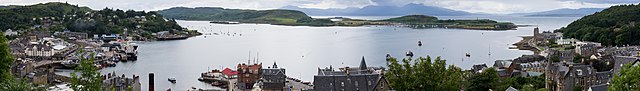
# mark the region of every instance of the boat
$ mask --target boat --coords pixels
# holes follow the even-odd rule
[[[68,60],[66,61],[61,63],[63,66],[71,68],[75,68],[78,64],[79,63],[73,60]]]
[[[410,56],[411,57],[414,55],[413,52],[409,51],[407,53],[406,51],[406,56]]]
[[[176,83],[176,79],[172,77],[173,78],[168,78],[168,81],[172,83]]]
[[[221,86],[226,85],[224,83],[217,81],[215,81],[210,84],[213,86]]]

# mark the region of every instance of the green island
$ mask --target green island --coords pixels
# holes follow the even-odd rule
[[[202,34],[195,31],[185,29],[178,25],[174,19],[168,19],[168,20],[156,12],[151,11],[151,12],[128,10],[126,11],[118,9],[115,10],[107,8],[100,10],[93,10],[87,7],[80,7],[66,3],[51,2],[32,5],[21,6],[16,5],[8,6],[0,8],[0,29],[3,30],[9,30],[8,29],[21,31],[23,33],[30,31],[39,31],[60,32],[65,31],[86,33],[90,35],[95,34],[115,34],[126,35],[133,38],[135,40],[154,40],[158,38],[196,36]],[[153,35],[156,33],[165,31],[172,33],[161,37]]]
[[[212,21],[211,23],[229,24],[246,23],[255,23],[279,25],[300,26],[353,26],[376,25],[393,25],[414,28],[460,28],[465,29],[488,30],[509,30],[517,28],[515,24],[508,22],[499,22],[492,20],[485,19],[471,20],[438,20],[437,17],[422,15],[410,15],[387,19],[379,20],[373,20],[353,19],[344,17],[322,18],[313,18],[302,12],[301,11],[277,9],[273,10],[257,10],[235,9],[230,9],[211,7],[197,7],[195,8],[179,7],[172,8],[158,11],[158,13],[168,18],[184,20],[195,20]]]
[[[613,6],[602,11],[594,14],[585,16],[571,23],[567,26],[555,31],[562,32],[565,37],[574,38],[585,41],[590,41],[597,42],[601,43],[605,45],[639,45],[640,43],[640,25],[640,16],[640,5],[620,5],[616,6]]]

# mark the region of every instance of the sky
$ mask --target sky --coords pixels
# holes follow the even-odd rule
[[[76,4],[80,6],[86,6],[95,9],[102,9],[106,7],[118,9],[129,10],[129,9],[138,10],[152,11],[181,6],[182,7],[217,7],[241,9],[256,9],[260,10],[271,9],[275,9],[286,6],[295,6],[307,8],[317,8],[321,9],[334,8],[343,8],[354,7],[359,8],[371,5],[400,6],[412,3],[441,7],[450,9],[477,13],[502,14],[517,13],[536,12],[564,8],[570,8],[574,9],[579,8],[606,8],[614,5],[627,4],[635,4],[640,3],[640,0],[0,0],[0,5],[28,5],[49,2],[67,2],[71,4]]]

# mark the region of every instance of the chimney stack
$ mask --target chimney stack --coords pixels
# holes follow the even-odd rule
[[[149,74],[149,91],[154,91],[154,74],[155,73],[151,72]]]

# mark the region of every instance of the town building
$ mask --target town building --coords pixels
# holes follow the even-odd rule
[[[578,42],[580,41],[578,40],[573,38],[567,39],[561,38],[557,40],[556,43],[558,45],[574,45]]]
[[[383,75],[384,68],[380,67],[367,67],[363,56],[359,67],[349,67],[339,68],[339,70],[335,70],[331,67],[323,69],[318,68],[318,74],[314,76],[314,82],[313,80],[314,87],[314,91],[386,91],[391,89]]]
[[[596,55],[597,51],[600,46],[597,46],[599,45],[592,43],[587,43],[589,42],[585,43],[577,44],[575,48],[575,52],[581,56],[585,58],[592,57],[590,56]]]
[[[519,70],[527,72],[544,72],[544,70],[545,64],[541,63],[536,61],[537,62],[523,63],[517,63],[516,66],[516,70]]]
[[[102,88],[107,89],[109,89],[113,91],[142,91],[141,89],[140,76],[133,75],[131,78],[125,77],[125,75],[124,74],[120,76],[116,76],[115,73],[108,73],[107,75],[103,75],[101,76],[103,80],[102,83]]]
[[[276,63],[274,61],[274,63],[272,66],[265,69],[262,69],[262,72],[261,77],[262,77],[261,81],[262,83],[261,90],[266,91],[283,91],[285,87],[285,82],[286,78],[285,69],[283,68],[278,67]]]
[[[34,45],[27,46],[27,47],[24,52],[25,52],[26,56],[33,57],[49,57],[53,56],[56,52],[52,47],[40,44],[32,44]]]
[[[512,64],[512,60],[496,60],[493,66],[494,68],[499,69],[503,69],[510,68],[508,67]]]
[[[486,70],[487,66],[486,64],[476,64],[478,65],[473,65],[471,70],[474,72],[479,73],[481,73],[485,68]]]
[[[86,39],[88,38],[88,34],[86,33],[76,32],[72,32],[66,29],[64,30],[66,31],[61,32],[57,32],[53,34],[56,35],[68,38],[69,39],[73,39],[71,40],[78,39]]]
[[[640,62],[640,58],[639,57],[625,56],[615,56],[614,59],[613,66],[614,66],[612,70],[615,75],[618,75],[623,66],[627,64],[633,63]]]
[[[17,36],[18,34],[18,32],[11,30],[13,29],[8,29],[4,32],[4,36]]]
[[[549,89],[556,91],[571,91],[576,87],[583,87],[580,89],[588,89],[593,86],[598,85],[606,84],[611,77],[611,72],[606,71],[604,72],[596,72],[596,68],[595,70],[591,65],[578,64],[570,62],[563,62],[561,63],[557,63],[550,67],[550,77],[551,83],[547,83],[549,87]]]
[[[262,63],[249,65],[242,63],[244,64],[239,64],[237,65],[238,77],[237,87],[241,89],[253,89],[254,84],[260,79],[260,75],[262,70]]]
[[[574,49],[560,49],[553,48],[549,49],[550,51],[550,53],[549,53],[551,57],[558,57],[559,60],[557,60],[561,62],[566,61],[573,62],[574,56],[575,58],[575,53]]]

